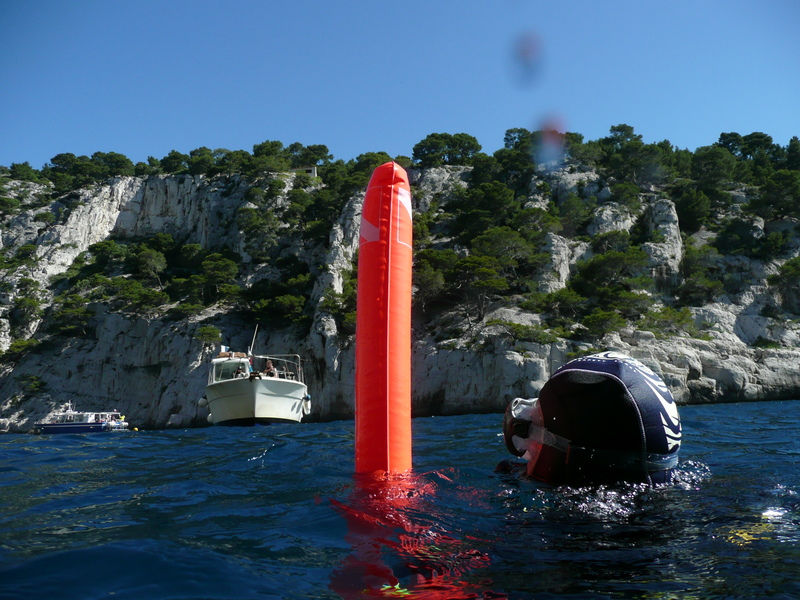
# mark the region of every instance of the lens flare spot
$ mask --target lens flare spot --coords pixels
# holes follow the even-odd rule
[[[557,117],[550,117],[543,120],[539,128],[539,134],[538,138],[533,146],[533,159],[540,169],[550,172],[557,170],[562,166],[566,159],[565,136],[565,128],[562,120]]]
[[[529,85],[537,81],[541,72],[543,63],[543,55],[541,39],[535,32],[527,31],[517,36],[512,46],[513,68],[515,77],[521,85]]]

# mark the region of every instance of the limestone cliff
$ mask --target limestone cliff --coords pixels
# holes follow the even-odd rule
[[[519,342],[504,334],[500,322],[536,325],[541,321],[536,314],[500,304],[491,306],[480,323],[462,324],[454,337],[415,328],[413,347],[413,408],[416,415],[500,412],[514,396],[535,396],[553,371],[576,353],[594,348],[626,352],[660,373],[680,403],[799,398],[800,390],[800,326],[790,319],[762,316],[772,293],[764,281],[777,265],[738,257],[723,257],[718,268],[748,274],[747,285],[713,303],[692,310],[697,324],[708,334],[707,340],[682,336],[662,339],[647,331],[624,329],[591,345],[561,339],[547,343]],[[212,350],[194,337],[199,327],[211,322],[223,332],[223,343],[237,350],[249,347],[255,323],[216,307],[189,318],[175,319],[159,314],[135,316],[116,311],[100,302],[93,304],[92,335],[65,338],[46,334],[47,319],[26,324],[26,337],[38,335],[43,342],[33,351],[6,360],[0,366],[0,431],[29,431],[34,423],[71,401],[80,409],[117,408],[139,428],[206,426],[207,410],[197,407],[207,379],[206,364]],[[42,206],[32,206],[6,222],[0,242],[6,250],[35,246],[33,257],[7,275],[0,301],[0,349],[8,349],[12,341],[10,319],[18,282],[27,277],[39,283],[48,302],[53,279],[63,275],[89,246],[112,236],[126,239],[166,232],[185,244],[230,248],[244,258],[243,283],[273,277],[274,265],[250,263],[247,239],[236,214],[247,206],[249,183],[237,177],[184,176],[121,177]],[[325,245],[293,246],[285,250],[317,265],[311,302],[317,308],[309,331],[290,327],[260,331],[255,349],[302,354],[312,401],[312,419],[325,420],[353,417],[354,339],[338,330],[335,320],[319,304],[328,291],[341,292],[345,273],[350,269],[357,246],[362,194],[355,194],[344,207]],[[642,193],[639,213],[610,201],[607,186],[595,172],[564,170],[537,173],[535,180],[548,183],[556,198],[573,193],[604,199],[587,230],[592,234],[630,230],[637,221],[659,234],[644,245],[651,277],[674,284],[685,248],[673,202],[657,193]],[[418,213],[446,206],[457,186],[466,186],[470,170],[463,166],[410,171]],[[549,292],[564,287],[577,262],[591,256],[590,243],[549,233],[545,245],[550,257],[538,279],[539,290]],[[13,181],[5,189],[23,200],[37,197],[38,187]],[[44,227],[33,217],[43,211],[58,216],[55,222]],[[541,194],[533,184],[528,200],[531,206],[542,205]],[[757,339],[773,340],[781,348],[769,349],[752,346]],[[464,317],[453,313],[451,323]],[[282,194],[274,202],[286,202]]]

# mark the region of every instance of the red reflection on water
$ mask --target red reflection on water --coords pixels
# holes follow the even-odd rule
[[[436,485],[413,475],[387,476],[356,475],[354,489],[347,503],[331,501],[344,516],[348,529],[345,539],[351,547],[351,553],[333,573],[329,587],[343,598],[386,597],[424,598],[433,600],[507,597],[500,593],[478,590],[473,583],[463,582],[463,574],[488,567],[490,562],[486,554],[468,546],[461,540],[426,525],[415,523],[412,514],[427,510],[429,519],[436,521],[436,515],[430,515],[430,499],[435,496]],[[481,589],[492,582],[480,582]]]

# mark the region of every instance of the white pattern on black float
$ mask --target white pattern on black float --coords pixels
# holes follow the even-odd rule
[[[537,399],[515,399],[508,407],[504,421],[504,437],[509,451],[528,460],[527,471],[531,477],[553,484],[583,485],[624,482],[665,483],[677,463],[681,440],[681,426],[676,402],[660,377],[639,361],[617,352],[606,352],[576,359],[559,368],[544,385]]]

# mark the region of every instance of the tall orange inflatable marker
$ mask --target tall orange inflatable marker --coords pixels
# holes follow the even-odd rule
[[[411,296],[412,274],[412,217],[410,188],[406,171],[393,161],[375,168],[369,182],[363,206],[360,232],[357,300],[355,389],[356,401],[355,426],[355,473],[365,474],[378,472],[403,473],[411,470]]]

